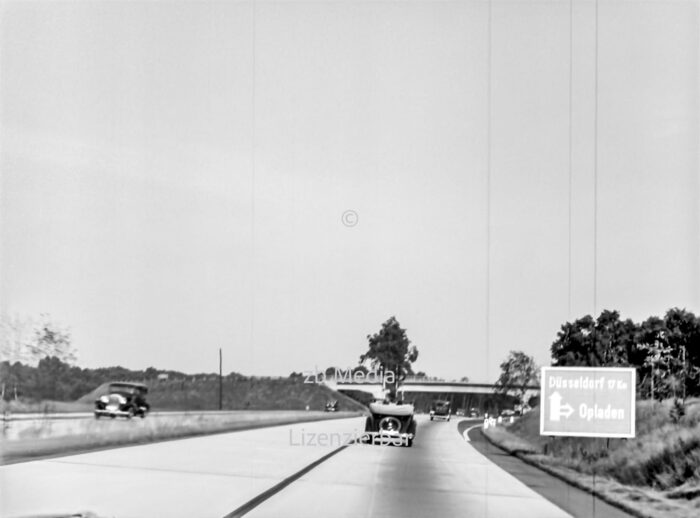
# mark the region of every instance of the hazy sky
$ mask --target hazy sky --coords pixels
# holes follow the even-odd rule
[[[700,4],[695,0],[599,0],[597,81],[595,3],[591,0],[561,1],[251,1],[247,2],[165,1],[150,2],[0,2],[1,310],[22,315],[48,314],[71,329],[81,365],[216,371],[219,346],[224,349],[224,371],[277,375],[331,365],[353,366],[383,321],[395,314],[421,352],[415,368],[433,375],[493,382],[509,349],[521,349],[547,364],[550,346],[562,322],[608,307],[638,321],[677,305],[700,313]],[[348,209],[358,213],[357,226],[344,227],[341,216]]]

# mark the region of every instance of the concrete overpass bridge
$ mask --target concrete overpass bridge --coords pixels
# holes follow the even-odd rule
[[[403,393],[405,399],[418,401],[418,406],[425,406],[426,402],[435,399],[447,399],[451,401],[454,409],[461,408],[468,409],[474,407],[482,411],[502,409],[506,406],[512,407],[516,400],[513,394],[507,395],[497,392],[495,385],[478,383],[408,378],[401,385],[399,391]],[[351,392],[358,391],[367,394],[376,399],[383,399],[385,394],[383,384],[378,381],[357,381],[330,377],[322,381],[325,385],[334,390],[342,392]],[[535,385],[527,387],[525,394],[525,401],[540,394],[540,387]]]

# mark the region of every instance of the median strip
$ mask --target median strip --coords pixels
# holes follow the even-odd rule
[[[156,420],[154,415],[142,420],[85,420],[84,428],[73,429],[70,434],[37,438],[30,436],[14,440],[4,439],[0,440],[0,464],[10,464],[101,450],[173,440],[274,426],[324,420],[337,419],[359,416],[360,412],[345,412],[331,413],[308,411],[280,412],[253,411],[243,413],[239,412],[223,415],[193,414]],[[50,422],[46,425],[52,427]]]

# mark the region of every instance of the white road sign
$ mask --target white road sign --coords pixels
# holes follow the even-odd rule
[[[540,435],[627,438],[635,437],[635,416],[636,370],[632,368],[590,367],[542,367],[541,373],[540,418]]]

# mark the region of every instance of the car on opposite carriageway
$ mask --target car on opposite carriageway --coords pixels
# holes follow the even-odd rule
[[[146,401],[145,397],[148,392],[148,388],[145,384],[129,382],[110,382],[105,393],[95,400],[95,407],[94,412],[95,418],[106,417],[114,418],[119,417],[125,417],[129,419],[135,416],[144,418],[150,410],[150,406]]]

